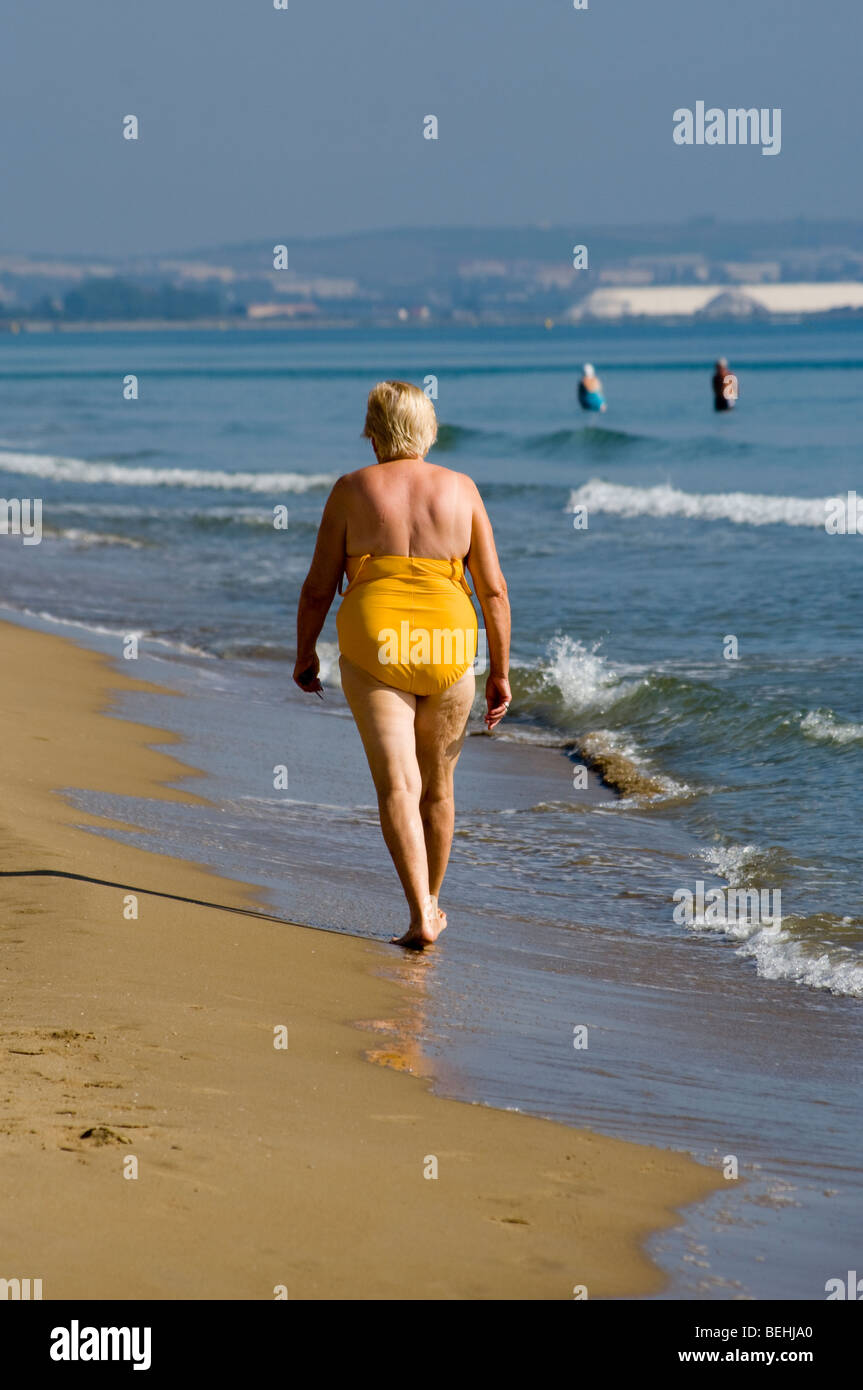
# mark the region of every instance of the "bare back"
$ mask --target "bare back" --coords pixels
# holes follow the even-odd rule
[[[470,550],[475,489],[466,476],[420,459],[398,459],[363,467],[342,480],[346,529],[345,548],[347,555],[405,555],[438,559],[464,558]]]
[[[493,663],[497,651],[501,670],[507,670],[503,653],[508,652],[509,613],[505,584],[497,554],[491,525],[475,482],[468,476],[415,457],[376,463],[339,478],[325,505],[314,554],[303,592],[319,600],[326,615],[350,556],[405,556],[441,560],[462,559],[469,571],[485,617]]]

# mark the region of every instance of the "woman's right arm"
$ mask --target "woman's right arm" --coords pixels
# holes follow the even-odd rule
[[[466,561],[483,614],[489,655],[489,674],[486,685],[487,711],[485,721],[490,731],[505,715],[510,701],[509,668],[511,616],[506,583],[499,563],[492,527],[478,490],[472,480],[467,479],[471,496],[472,520],[470,546]]]
[[[327,499],[319,529],[313,559],[301,591],[297,619],[297,656],[293,679],[305,692],[316,692],[322,689],[318,674],[320,666],[316,651],[316,644],[337,589],[345,565],[346,517],[343,480],[339,478]]]

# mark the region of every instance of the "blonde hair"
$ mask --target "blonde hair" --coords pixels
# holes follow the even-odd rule
[[[403,381],[391,380],[378,383],[369,394],[363,435],[374,441],[380,461],[386,461],[403,457],[424,457],[437,438],[437,420],[432,402],[419,387]]]

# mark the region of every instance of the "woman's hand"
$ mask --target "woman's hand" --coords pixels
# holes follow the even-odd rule
[[[485,716],[485,721],[489,731],[495,727],[506,714],[512,697],[509,681],[504,677],[490,675],[487,680],[486,689],[487,712]]]
[[[300,689],[307,693],[318,693],[323,699],[323,688],[319,678],[320,663],[316,652],[313,652],[311,662],[307,657],[298,659],[293,670],[293,679]]]

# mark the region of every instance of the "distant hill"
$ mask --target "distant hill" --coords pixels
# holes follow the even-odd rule
[[[319,238],[292,238],[287,229],[275,229],[272,242],[229,243],[177,253],[181,258],[223,262],[247,272],[269,262],[272,244],[281,240],[288,246],[294,268],[305,275],[345,275],[389,286],[430,284],[453,277],[466,262],[494,261],[569,265],[573,244],[588,245],[592,266],[615,265],[646,257],[702,257],[708,261],[785,259],[799,254],[826,258],[838,252],[860,257],[863,252],[863,221],[802,219],[774,222],[721,222],[704,217],[682,224],[652,224],[629,227],[580,226],[501,228],[429,228],[393,229]]]
[[[803,219],[768,222],[699,220],[629,226],[463,227],[386,229],[316,238],[292,237],[289,228],[273,227],[265,238],[158,254],[121,257],[40,256],[0,252],[0,319],[45,318],[63,321],[101,317],[215,319],[227,316],[259,324],[296,322],[385,324],[408,319],[461,323],[543,322],[578,317],[601,292],[688,286],[715,286],[716,312],[728,312],[741,300],[731,292],[741,285],[863,283],[863,221]],[[275,245],[288,247],[288,269],[274,268]],[[578,264],[573,264],[574,246],[588,248]]]

